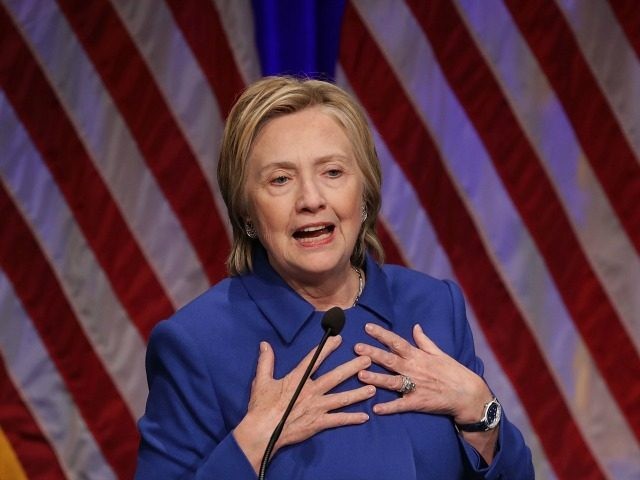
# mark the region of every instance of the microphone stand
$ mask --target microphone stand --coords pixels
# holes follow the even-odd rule
[[[262,459],[258,478],[261,480],[265,479],[266,470],[270,462],[272,451],[283,430],[286,421],[295,403],[315,364],[329,336],[334,336],[339,334],[344,326],[345,318],[344,311],[338,307],[333,307],[324,314],[321,323],[325,333],[322,338],[291,399],[281,419],[272,434],[266,448]]]
[[[264,453],[259,472],[258,480],[264,480],[266,472],[271,456],[272,451],[283,430],[286,421],[297,399],[317,360],[322,349],[327,341],[328,337],[332,335],[332,331],[330,326],[325,332],[320,343],[317,348],[294,393],[280,421],[273,432]]]

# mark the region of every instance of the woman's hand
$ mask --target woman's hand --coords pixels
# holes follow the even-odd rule
[[[419,325],[414,326],[413,334],[416,346],[412,345],[400,336],[377,325],[367,324],[365,329],[368,334],[389,348],[389,351],[362,343],[355,344],[356,354],[367,356],[375,363],[396,374],[387,374],[364,371],[359,372],[359,379],[365,383],[390,390],[400,391],[402,384],[402,376],[407,375],[417,385],[414,391],[390,402],[378,404],[373,408],[377,414],[388,414],[406,411],[415,411],[451,415],[457,423],[471,423],[479,421],[485,404],[492,398],[490,391],[482,379],[476,374],[440,350],[424,333]]]
[[[439,349],[435,343],[428,338],[419,325],[415,325],[413,331],[415,346],[396,334],[374,324],[366,324],[366,333],[390,349],[386,350],[362,343],[355,344],[355,353],[368,357],[373,362],[394,373],[387,374],[361,370],[358,376],[362,382],[389,390],[400,391],[403,383],[403,375],[409,377],[415,384],[415,390],[389,402],[377,404],[373,407],[376,414],[388,414],[411,411],[449,415],[458,424],[474,423],[480,421],[484,410],[484,405],[494,397],[482,378]],[[476,433],[462,433],[465,437],[487,461],[491,463],[497,436],[497,428],[493,431]]]
[[[341,426],[364,423],[369,419],[368,414],[361,412],[332,412],[332,411],[364,400],[375,395],[375,387],[367,386],[343,392],[331,394],[326,393],[348,378],[369,367],[372,361],[366,356],[360,356],[341,365],[314,380],[308,378],[289,416],[280,438],[276,444],[273,453],[283,446],[301,442],[324,430]],[[272,433],[282,416],[316,349],[314,349],[287,375],[280,379],[273,379],[273,373],[275,360],[273,351],[269,344],[261,342],[256,374],[253,382],[247,414],[234,431],[235,439],[257,472],[265,449]],[[329,338],[314,368],[314,372],[330,354],[337,349],[341,342],[341,336]]]

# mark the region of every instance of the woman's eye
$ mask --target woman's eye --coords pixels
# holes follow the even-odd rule
[[[327,175],[332,178],[336,178],[341,176],[342,172],[341,170],[337,169],[332,169],[327,171]]]
[[[271,180],[271,183],[275,185],[283,185],[287,183],[288,179],[286,176],[278,176]]]

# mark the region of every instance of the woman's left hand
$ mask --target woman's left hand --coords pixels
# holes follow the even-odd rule
[[[364,331],[390,349],[386,350],[362,343],[355,344],[355,352],[359,355],[368,356],[375,363],[394,373],[377,373],[366,370],[359,372],[359,378],[362,382],[393,391],[401,391],[404,376],[409,377],[415,384],[414,390],[392,401],[375,405],[374,412],[378,414],[389,414],[410,411],[450,415],[457,424],[472,423],[479,421],[483,413],[484,405],[491,400],[492,394],[482,378],[439,349],[425,334],[419,325],[415,325],[413,331],[415,346],[396,334],[375,324],[367,324]]]

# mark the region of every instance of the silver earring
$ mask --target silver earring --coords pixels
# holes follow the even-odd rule
[[[246,221],[245,224],[245,231],[248,237],[252,239],[256,239],[257,237],[257,233],[251,221]]]
[[[368,216],[366,205],[366,204],[363,203],[362,208],[361,219],[361,223],[364,223],[366,220]]]

